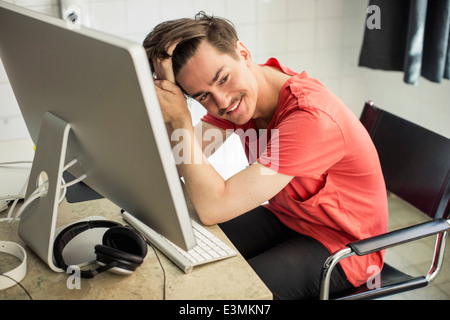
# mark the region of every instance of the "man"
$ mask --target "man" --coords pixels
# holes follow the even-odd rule
[[[387,230],[387,202],[384,182],[376,151],[366,131],[359,121],[341,101],[318,81],[309,77],[306,72],[298,74],[271,59],[263,66],[253,62],[250,52],[238,38],[232,25],[226,20],[200,13],[193,19],[182,19],[161,23],[149,34],[144,42],[152,69],[156,76],[155,85],[169,134],[183,132],[183,159],[177,166],[184,179],[187,191],[202,222],[207,225],[218,223],[240,252],[273,293],[275,299],[298,299],[318,297],[321,268],[327,257],[350,242],[382,233]],[[204,151],[217,149],[226,138],[231,129],[240,134],[251,165],[225,181],[208,162]],[[382,268],[383,260],[382,252],[363,257],[353,257],[342,260],[333,274],[331,292],[363,284],[374,274],[366,272],[369,266]],[[187,105],[185,95],[197,100],[206,108],[207,114],[194,129]],[[206,133],[213,129],[218,133],[213,140]]]

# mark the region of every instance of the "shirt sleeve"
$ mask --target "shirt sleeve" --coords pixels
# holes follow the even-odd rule
[[[345,144],[343,136],[339,127],[335,121],[326,113],[317,109],[297,109],[284,118],[275,128],[271,133],[271,137],[267,144],[267,148],[261,155],[258,160],[263,165],[277,172],[293,176],[300,176],[318,179],[329,170],[328,169],[341,159],[345,153]]]

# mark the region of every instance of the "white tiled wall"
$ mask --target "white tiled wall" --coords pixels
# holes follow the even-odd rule
[[[402,83],[402,73],[367,70],[357,66],[358,58],[364,32],[367,0],[79,0],[82,4],[88,19],[87,24],[94,28],[139,42],[158,23],[165,20],[188,16],[193,17],[196,12],[203,10],[207,13],[225,17],[234,22],[241,39],[252,52],[254,60],[260,63],[272,56],[277,57],[281,63],[297,71],[306,70],[312,76],[318,78],[337,94],[359,116],[364,102],[369,99],[373,100],[380,106],[431,129],[450,138],[450,81],[446,80],[440,85],[421,79],[419,86],[412,86]],[[17,104],[3,68],[0,65],[0,139],[7,139],[27,135]],[[9,0],[8,2],[23,6],[55,16],[59,16],[59,0]],[[193,106],[194,118],[199,118],[204,111]]]

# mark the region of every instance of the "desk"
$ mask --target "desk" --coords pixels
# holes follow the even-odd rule
[[[81,288],[69,290],[66,284],[69,274],[54,272],[24,244],[17,234],[18,223],[11,225],[4,222],[0,224],[0,240],[14,241],[22,245],[26,250],[28,259],[27,274],[21,283],[35,300],[44,299],[53,300],[104,299],[146,299],[159,300],[163,298],[164,283],[163,272],[154,252],[150,247],[143,264],[130,276],[119,275],[108,272],[102,273],[91,279],[81,279]],[[164,256],[161,252],[157,251],[166,274],[165,293],[165,298],[169,300],[227,299],[272,299],[272,294],[250,267],[241,255],[195,268],[191,273],[186,274]],[[120,215],[120,208],[106,199],[75,203],[68,203],[64,200],[59,207],[57,226],[61,226],[89,216],[101,216],[125,224]],[[30,299],[19,285],[0,291],[0,299]],[[17,265],[18,261],[13,256],[5,255],[14,259],[7,259],[3,253],[0,257],[0,272],[5,272]],[[233,246],[217,225],[207,228],[225,242]],[[6,216],[5,212],[0,213],[0,217]]]

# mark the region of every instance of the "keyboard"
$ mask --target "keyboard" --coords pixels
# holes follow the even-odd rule
[[[129,213],[125,211],[121,214],[127,222],[144,236],[147,240],[153,244],[160,250],[182,270],[186,273],[191,272],[195,266],[204,264],[229,258],[237,255],[236,251],[194,220],[191,220],[197,246],[187,251],[179,247],[160,234],[154,231]]]

